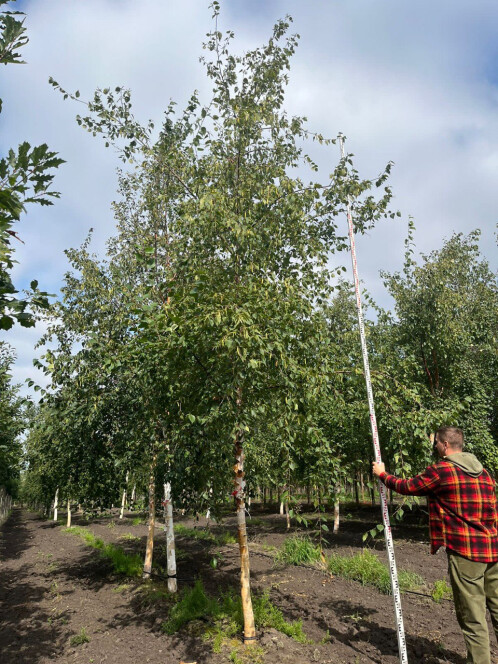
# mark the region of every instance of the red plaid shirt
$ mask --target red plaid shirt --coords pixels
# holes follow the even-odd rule
[[[498,540],[495,483],[487,471],[483,470],[479,477],[472,477],[445,458],[437,463],[426,468],[424,472],[410,479],[400,479],[384,472],[379,477],[387,487],[401,494],[408,495],[428,495],[431,550],[433,554],[442,546],[470,560],[486,563],[498,561]]]

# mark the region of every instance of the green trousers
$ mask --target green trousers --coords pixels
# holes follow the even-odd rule
[[[463,634],[467,649],[467,662],[474,664],[491,664],[489,637],[486,619],[486,606],[489,610],[495,633],[498,639],[498,562],[492,563],[481,563],[469,560],[458,555],[448,550],[448,569],[453,593],[457,619]]]

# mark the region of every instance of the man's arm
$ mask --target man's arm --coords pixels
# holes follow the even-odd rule
[[[385,464],[373,462],[372,468],[374,473],[388,488],[392,489],[398,493],[405,495],[426,495],[432,492],[440,484],[440,477],[435,467],[430,465],[424,472],[410,479],[404,479],[398,478],[385,472]]]

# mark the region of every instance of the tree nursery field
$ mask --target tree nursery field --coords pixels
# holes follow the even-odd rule
[[[136,513],[127,513],[121,521],[117,511],[93,518],[74,518],[77,527],[68,532],[64,523],[45,519],[17,507],[2,528],[0,544],[0,591],[1,603],[0,648],[2,664],[64,662],[117,664],[127,662],[220,664],[226,662],[277,664],[281,662],[336,664],[397,663],[398,658],[391,597],[386,595],[387,569],[378,565],[386,559],[380,541],[365,549],[362,534],[378,521],[377,508],[348,503],[339,533],[330,536],[324,550],[326,561],[314,558],[312,542],[319,536],[311,521],[308,529],[293,528],[288,534],[285,518],[257,505],[248,524],[251,571],[258,641],[245,647],[240,640],[242,625],[235,606],[239,583],[239,569],[235,519],[227,516],[221,525],[206,526],[206,520],[179,519],[176,530],[179,592],[175,600],[167,590],[164,567],[165,537],[161,529],[156,534],[156,561],[150,581],[138,578],[132,555],[139,554],[138,574],[146,543],[146,526]],[[464,664],[465,649],[447,590],[446,555],[429,556],[424,515],[418,513],[402,526],[394,529],[402,595],[409,662],[429,664],[440,662]],[[128,571],[116,572],[116,566],[124,562],[99,551],[82,538],[86,532],[124,551],[131,562]],[[293,548],[296,538],[311,545]],[[357,560],[355,565],[344,565],[344,560]]]
[[[465,662],[447,579],[445,554],[429,557],[423,498],[395,498],[372,476],[383,456],[388,473],[409,479],[435,460],[430,433],[449,423],[465,430],[466,450],[475,453],[493,476],[498,476],[498,287],[495,272],[481,252],[481,230],[451,233],[436,247],[418,255],[414,220],[394,208],[390,160],[365,177],[341,132],[326,136],[285,106],[291,66],[299,41],[290,16],[277,20],[263,45],[242,51],[231,30],[221,30],[222,4],[215,0],[200,62],[205,84],[177,104],[171,99],[158,120],[138,121],[131,91],[124,86],[97,87],[89,97],[49,79],[51,97],[81,111],[75,121],[117,155],[117,194],[112,206],[113,234],[96,254],[91,229],[65,252],[65,264],[52,296],[34,279],[18,284],[19,223],[27,208],[55,205],[54,177],[64,160],[45,144],[34,147],[26,140],[0,157],[0,327],[7,339],[0,342],[0,664],[91,663],[244,664],[405,662],[403,616],[409,663]],[[359,279],[354,236],[368,236],[381,224],[403,224],[404,247],[379,282],[390,308],[380,306]],[[14,3],[0,0],[0,65],[25,65],[20,53],[29,42],[24,14],[10,11]],[[27,397],[13,379],[15,356],[11,331],[39,324],[40,338],[32,342],[39,379],[26,377]],[[77,200],[94,196],[78,183]],[[351,260],[354,281],[344,279]]]

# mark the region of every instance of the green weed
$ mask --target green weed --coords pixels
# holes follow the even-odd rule
[[[332,574],[353,580],[358,581],[363,585],[370,585],[375,587],[381,592],[385,594],[391,594],[391,587],[389,570],[370,550],[365,550],[351,557],[334,554],[328,559],[327,564],[329,570]],[[399,585],[402,592],[419,587],[423,584],[423,579],[415,573],[409,572],[401,569],[398,574]]]
[[[78,535],[90,546],[100,551],[102,556],[111,562],[116,573],[132,577],[140,576],[142,572],[143,564],[141,557],[137,554],[127,554],[121,548],[111,544],[106,544],[102,539],[97,537],[91,532],[80,527],[65,528],[65,532]]]
[[[436,580],[433,585],[431,596],[435,602],[440,603],[444,599],[450,599],[453,597],[452,590],[445,580]]]
[[[79,633],[71,638],[70,640],[70,644],[71,646],[75,646],[82,645],[82,644],[90,642],[90,639],[84,627],[82,627]]]
[[[311,541],[308,537],[298,536],[291,536],[286,539],[281,549],[275,554],[275,562],[278,563],[299,565],[306,564],[314,564],[320,561],[321,555],[320,548]]]

